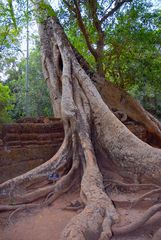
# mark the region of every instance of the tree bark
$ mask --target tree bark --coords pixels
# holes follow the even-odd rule
[[[160,144],[161,136],[161,124],[155,117],[150,115],[140,104],[140,103],[131,96],[125,91],[123,89],[119,88],[112,83],[101,76],[96,72],[93,71],[83,57],[72,47],[78,61],[82,67],[88,74],[95,85],[101,96],[106,104],[112,109],[116,109],[123,112],[125,114],[131,119],[139,123],[144,126],[149,134],[149,142],[153,143],[153,139],[157,139],[154,144],[161,147],[161,142]],[[46,79],[50,95],[54,113],[55,117],[61,118],[61,109],[60,105],[61,101],[61,91],[62,89],[60,77],[61,77],[61,72],[62,64],[60,54],[53,36],[53,31],[51,22],[48,17],[45,24],[39,24],[39,32],[41,44],[42,65],[45,79]]]
[[[72,47],[76,56],[77,59],[82,67],[86,72],[88,76],[89,76],[96,87],[105,103],[111,108],[109,109],[118,109],[116,110],[121,111],[125,114],[132,120],[144,126],[149,134],[149,142],[151,142],[152,138],[156,139],[155,144],[156,146],[161,147],[161,123],[153,116],[143,108],[139,102],[122,89],[117,87],[111,82],[101,77],[95,72],[91,69],[89,65],[86,61],[77,51],[77,50]]]
[[[44,77],[47,83],[48,89],[49,89],[50,97],[53,108],[54,116],[60,118],[61,118],[61,106],[60,108],[61,100],[61,90],[60,69],[58,65],[60,64],[59,61],[59,52],[57,49],[56,44],[53,37],[52,26],[50,21],[46,20],[45,24],[43,24],[39,23],[39,33],[41,45],[41,57],[43,69]]]

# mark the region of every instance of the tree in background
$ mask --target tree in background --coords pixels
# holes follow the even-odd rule
[[[7,111],[12,109],[11,100],[10,90],[8,86],[4,86],[0,81],[0,125],[5,122],[6,122],[10,121],[10,117],[8,113],[9,112]]]
[[[35,36],[35,44],[34,48],[30,51],[29,68],[29,91],[28,95],[29,99],[29,113],[31,117],[49,116],[53,115],[53,113],[51,105],[48,91],[47,86],[43,77],[41,64],[40,49],[39,42]],[[16,120],[20,118],[25,116],[25,78],[26,62],[25,58],[17,59],[12,57],[7,59],[4,65],[5,70],[5,74],[7,78],[4,84],[9,87],[11,91],[12,99],[12,103],[13,107],[8,113],[13,120]]]
[[[26,3],[25,1],[13,1],[9,0],[5,1],[1,0],[0,3],[0,60],[0,67],[2,71],[1,80],[5,81],[4,84],[10,88],[10,92],[12,96],[12,100],[11,101],[13,108],[8,110],[8,114],[13,121],[21,117],[25,116],[25,75],[26,61],[21,50],[21,43],[23,40],[24,35],[23,31],[26,24],[27,17],[31,21],[32,16],[32,12],[30,10],[31,5],[29,3],[29,10],[27,14]],[[30,67],[29,80],[30,84],[29,86],[30,116],[33,117],[44,116],[48,116],[53,114],[46,83],[45,83],[42,72],[39,42],[36,37],[32,36],[33,40],[33,44],[35,49],[32,49],[29,62]]]
[[[8,49],[17,42],[17,40],[16,36],[18,35],[19,31],[18,27],[17,26],[17,22],[15,18],[15,15],[12,3],[13,2],[9,0],[5,1],[0,0],[0,5],[0,53],[1,53],[0,57],[2,58],[2,50],[3,52]]]
[[[147,9],[151,4],[146,5],[143,1],[140,4],[138,0],[131,8],[124,12],[119,12],[117,19],[117,24],[110,31],[108,42],[110,46],[106,53],[107,59],[107,69],[108,77],[120,87],[128,91],[138,98],[145,108],[150,111],[157,116],[161,118],[160,105],[160,100],[159,96],[161,93],[161,83],[160,78],[161,74],[161,70],[160,66],[161,60],[160,42],[161,42],[160,22],[161,12],[158,10],[150,10],[151,8]]]

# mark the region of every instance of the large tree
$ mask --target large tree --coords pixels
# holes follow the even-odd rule
[[[150,12],[149,8],[152,5],[146,1],[132,1],[128,0],[122,1],[69,1],[63,0],[62,3],[62,22],[70,38],[75,47],[78,45],[79,50],[83,49],[83,53],[88,51],[91,60],[97,71],[92,72],[82,58],[77,54],[77,57],[87,71],[92,74],[92,78],[103,99],[111,109],[113,108],[123,112],[127,116],[145,126],[151,138],[154,137],[160,139],[161,132],[158,128],[158,123],[145,111],[143,109],[139,103],[121,88],[127,85],[127,81],[134,82],[138,81],[141,86],[149,83],[150,81],[152,86],[156,86],[155,82],[159,83],[158,75],[160,75],[159,71],[160,57],[157,65],[155,60],[150,62],[153,66],[153,70],[147,66],[147,59],[156,59],[152,57],[157,53],[160,40],[159,21],[159,12]],[[74,43],[79,41],[82,42],[82,37],[86,44],[86,48],[80,43],[74,44]],[[111,83],[110,74],[119,87]],[[141,61],[143,71],[139,70]],[[137,46],[137,50],[133,49],[133,44]],[[71,21],[73,26],[65,23]],[[71,27],[77,30],[73,30],[70,35]],[[111,49],[112,53],[108,53],[108,49]],[[133,59],[138,57],[139,61],[133,60]],[[131,73],[131,66],[135,69]],[[64,10],[65,6],[68,10],[68,12]],[[146,48],[147,44],[151,51]],[[139,54],[134,56],[138,50]],[[142,54],[142,48],[145,55]],[[112,48],[108,47],[113,44]],[[126,59],[121,62],[122,58]],[[113,73],[109,74],[112,69]],[[126,35],[128,33],[128,41]],[[116,34],[116,38],[112,36]],[[122,52],[126,51],[126,55]],[[132,52],[132,56],[128,55]],[[128,69],[128,71],[124,70],[122,69]],[[152,76],[156,79],[154,81]]]
[[[118,213],[109,196],[105,191],[104,181],[109,182],[116,177],[124,182],[129,182],[137,185],[158,188],[148,194],[160,192],[161,160],[161,150],[153,147],[142,141],[132,134],[117,118],[112,112],[109,107],[113,106],[119,109],[123,109],[130,117],[143,123],[152,134],[160,140],[161,138],[161,131],[160,122],[148,113],[130,96],[110,83],[103,80],[102,74],[93,72],[79,53],[73,48],[68,40],[60,23],[51,7],[48,3],[41,1],[36,1],[35,5],[39,14],[39,31],[42,50],[42,62],[53,105],[57,116],[61,117],[64,125],[65,136],[62,145],[56,155],[44,164],[29,172],[8,181],[0,185],[2,203],[0,206],[0,210],[6,210],[19,209],[27,207],[41,206],[41,204],[32,202],[45,196],[42,206],[49,205],[62,194],[70,189],[74,183],[80,184],[80,195],[85,206],[84,210],[69,222],[62,234],[62,239],[74,240],[97,239],[101,240],[110,239],[112,235],[116,235],[126,233],[135,230],[139,225],[144,223],[153,215],[161,209],[161,204],[157,204],[148,209],[139,221],[123,227],[116,227],[115,224],[118,220]],[[48,184],[45,182],[52,173],[53,179],[58,180],[53,184]],[[117,11],[117,6],[126,1],[116,1],[114,7]],[[153,239],[158,239],[160,230],[155,234]],[[42,182],[47,184],[42,187],[38,186]],[[73,1],[77,4],[82,1]],[[109,11],[114,11],[113,8]]]

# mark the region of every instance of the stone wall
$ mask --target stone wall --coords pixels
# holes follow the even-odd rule
[[[58,119],[52,118],[41,118],[37,119],[29,118],[24,118],[16,123],[4,125],[0,134],[0,182],[2,182],[19,175],[43,163],[52,157],[56,153],[60,146],[63,140],[64,135],[62,122]],[[147,134],[144,127],[132,122],[124,123],[136,136],[147,142]]]
[[[54,119],[45,123],[43,122],[22,122],[4,125],[2,129],[0,143],[0,182],[6,181],[8,179],[14,177],[23,173],[43,163],[52,157],[56,152],[59,148],[63,140],[64,134],[63,129],[63,125],[59,119]]]

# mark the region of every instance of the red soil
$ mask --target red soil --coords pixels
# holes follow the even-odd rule
[[[54,202],[52,206],[39,210],[28,210],[16,213],[11,218],[12,223],[7,223],[8,221],[9,213],[4,214],[4,213],[0,215],[0,225],[1,223],[0,232],[0,240],[59,240],[62,231],[71,218],[77,214],[79,210],[77,212],[66,210],[61,210],[67,205],[74,200],[79,200],[79,192],[71,192],[64,195]],[[155,232],[161,225],[160,220],[161,216],[159,213],[154,217],[143,227],[132,233],[122,237],[113,237],[112,240],[150,240]],[[120,215],[120,225],[125,225],[137,220],[144,212],[146,208],[142,207],[137,209],[130,209],[129,206],[123,206],[123,203],[122,207],[117,207],[118,211]],[[118,194],[117,199],[117,206],[119,201],[125,202],[122,198],[122,194]],[[126,201],[130,199],[127,196]],[[87,240],[93,240],[92,238]]]
[[[11,219],[12,223],[7,223],[8,222],[8,216],[5,215],[3,220],[1,216],[1,223],[6,222],[5,226],[1,224],[0,235],[0,240],[55,240],[59,239],[61,233],[65,226],[76,213],[77,212],[66,210],[60,210],[64,207],[70,203],[74,199],[79,199],[79,193],[68,193],[61,197],[56,201],[55,201],[51,207],[44,208],[37,211],[33,210],[26,211],[20,212],[14,215]]]

